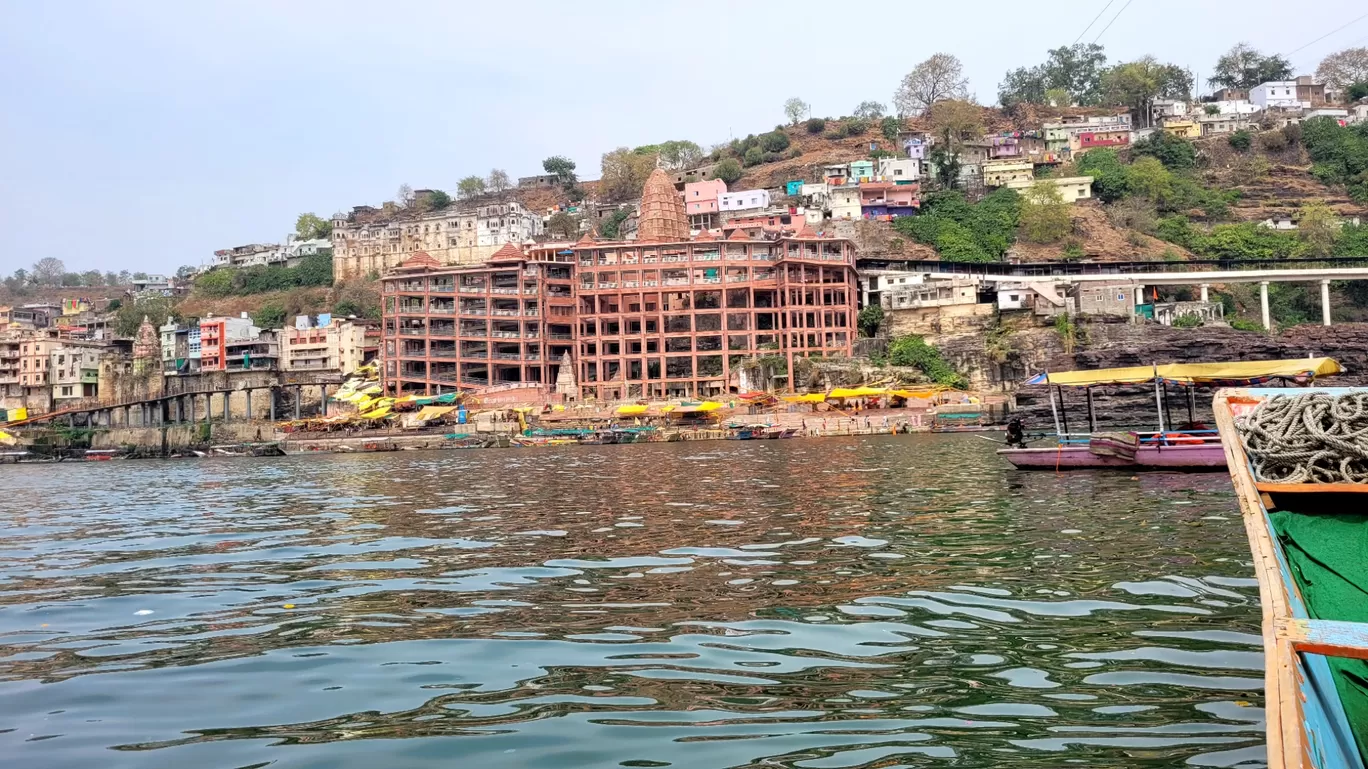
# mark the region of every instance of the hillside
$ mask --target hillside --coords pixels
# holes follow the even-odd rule
[[[1195,145],[1203,162],[1202,177],[1205,183],[1223,189],[1237,190],[1241,195],[1231,206],[1231,215],[1234,220],[1258,222],[1277,217],[1295,217],[1303,203],[1314,200],[1323,201],[1342,217],[1368,216],[1368,208],[1352,201],[1343,188],[1331,188],[1312,175],[1312,165],[1304,147],[1299,144],[1281,146],[1282,140],[1275,138],[1279,130],[1256,135],[1256,140],[1248,152],[1239,152],[1232,147],[1225,136],[1196,140]]]

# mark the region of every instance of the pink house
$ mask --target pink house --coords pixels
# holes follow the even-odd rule
[[[719,210],[719,196],[727,192],[727,186],[722,180],[715,179],[706,181],[685,183],[684,193],[685,211],[692,226],[710,227]]]

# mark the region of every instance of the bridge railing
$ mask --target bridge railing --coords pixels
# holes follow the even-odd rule
[[[865,268],[905,270],[911,272],[954,274],[970,276],[1036,278],[1094,275],[1120,275],[1154,273],[1192,273],[1218,271],[1264,270],[1316,270],[1358,268],[1368,268],[1368,256],[1280,259],[1242,259],[1163,261],[995,263],[978,263],[923,260],[861,259],[859,265]]]

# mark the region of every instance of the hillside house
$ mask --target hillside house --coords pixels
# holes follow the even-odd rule
[[[770,193],[766,190],[758,189],[733,192],[724,192],[718,194],[718,207],[721,212],[750,210],[768,208],[770,204]]]
[[[852,181],[863,181],[872,179],[874,176],[874,164],[872,160],[865,159],[850,162],[848,165],[849,169],[849,176]]]
[[[725,181],[711,180],[685,183],[684,194],[685,211],[692,229],[710,229],[716,227],[721,195],[728,193]]]
[[[891,157],[879,158],[877,169],[877,175],[880,180],[901,183],[916,182],[920,177],[920,161],[911,158]]]
[[[983,183],[985,187],[997,187],[1006,186],[1012,182],[1031,182],[1034,178],[1034,164],[1028,161],[1008,160],[999,160],[986,163],[982,167],[983,177]]]
[[[1061,197],[1065,203],[1073,203],[1079,200],[1092,198],[1091,187],[1094,178],[1090,176],[1047,178],[1041,180],[1029,179],[1012,181],[1002,185],[1020,192],[1030,188],[1039,180],[1053,185],[1059,189]]]
[[[1249,100],[1262,109],[1266,110],[1273,107],[1295,107],[1310,106],[1308,101],[1305,105],[1298,97],[1298,83],[1294,79],[1284,81],[1271,81],[1260,84],[1250,89]]]
[[[897,217],[915,214],[918,206],[918,185],[903,185],[885,181],[861,182],[859,188],[861,215],[864,218]]]
[[[851,183],[831,188],[829,199],[829,205],[832,219],[843,219],[852,220],[862,218],[860,187]]]
[[[1167,134],[1181,138],[1188,139],[1200,138],[1201,130],[1198,124],[1191,120],[1181,119],[1179,120],[1170,120],[1163,123],[1163,131]]]
[[[1236,114],[1201,115],[1196,120],[1199,127],[1201,136],[1223,135],[1250,128],[1255,126],[1254,122],[1246,115]]]

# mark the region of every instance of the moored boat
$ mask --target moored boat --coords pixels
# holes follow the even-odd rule
[[[1267,759],[1271,768],[1363,769],[1368,748],[1368,388],[1221,389],[1214,398],[1214,411],[1250,545],[1261,599],[1265,676]]]
[[[1048,447],[1010,447],[996,452],[1020,469],[1090,469],[1107,468],[1209,471],[1225,468],[1226,457],[1219,434],[1197,420],[1196,405],[1198,388],[1260,384],[1276,381],[1289,385],[1311,385],[1317,378],[1341,372],[1340,364],[1329,358],[1304,359],[1190,364],[1173,364],[1040,374],[1026,383],[1046,385],[1054,418],[1056,446]],[[1157,431],[1099,432],[1093,399],[1094,387],[1153,386]],[[1065,388],[1082,389],[1086,397],[1087,431],[1071,431],[1065,400]],[[1185,407],[1187,420],[1180,426],[1175,423],[1173,389],[1181,395],[1179,410]],[[1119,442],[1134,442],[1134,450],[1123,450]]]

